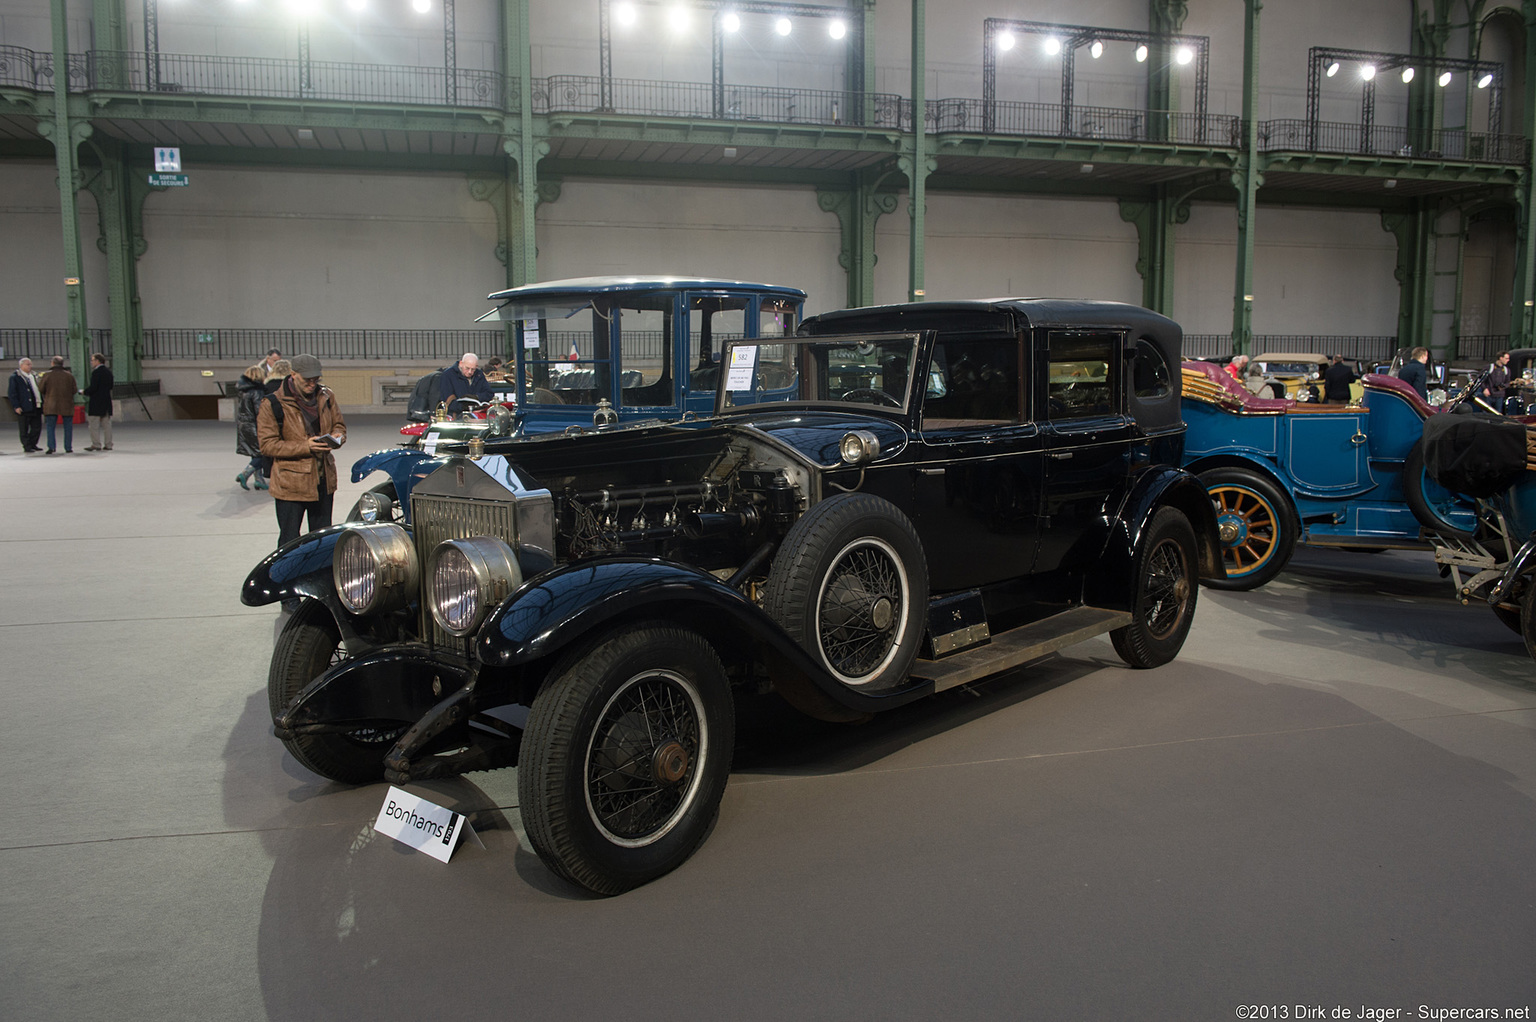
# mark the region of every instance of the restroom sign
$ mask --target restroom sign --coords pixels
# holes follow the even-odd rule
[[[154,152],[154,168],[157,173],[179,173],[182,169],[179,147],[155,147]]]

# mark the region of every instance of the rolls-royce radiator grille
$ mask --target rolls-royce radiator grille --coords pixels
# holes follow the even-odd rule
[[[515,547],[516,534],[514,505],[510,502],[455,498],[414,494],[411,498],[411,517],[414,541],[421,570],[421,634],[429,637],[431,643],[468,655],[471,639],[450,636],[435,624],[428,602],[430,589],[429,559],[437,545],[448,539],[464,539],[479,536],[495,536]]]

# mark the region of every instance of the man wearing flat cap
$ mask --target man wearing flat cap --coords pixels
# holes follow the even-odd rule
[[[322,365],[313,354],[297,354],[290,359],[292,372],[281,385],[261,402],[257,417],[257,436],[261,455],[272,459],[269,487],[274,498],[280,533],[279,548],[299,537],[302,519],[307,515],[309,532],[330,526],[338,475],[332,450],[346,441],[346,428],[333,392],[321,384]]]

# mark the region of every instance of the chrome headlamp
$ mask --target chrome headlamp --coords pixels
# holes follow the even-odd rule
[[[522,574],[512,549],[500,538],[483,536],[469,539],[446,540],[435,548],[429,562],[429,589],[428,600],[433,618],[444,631],[455,637],[470,635],[478,629],[491,609],[497,606],[522,583]]]
[[[880,444],[878,438],[874,433],[866,430],[852,430],[840,440],[839,448],[841,459],[848,465],[859,465],[871,461],[880,454]]]
[[[394,523],[351,526],[339,536],[333,554],[333,579],[338,596],[344,607],[353,614],[362,615],[383,613],[408,604],[416,592],[419,582],[419,567],[408,532]]]
[[[359,520],[371,524],[379,522],[389,522],[393,514],[394,503],[392,499],[377,491],[368,491],[361,495],[357,504]]]

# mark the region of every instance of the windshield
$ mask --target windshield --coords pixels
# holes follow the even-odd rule
[[[895,410],[906,410],[910,399],[909,375],[917,354],[918,334],[888,334],[834,337],[760,338],[727,341],[722,352],[725,371],[716,400],[719,411],[770,403],[832,403],[869,405]]]

